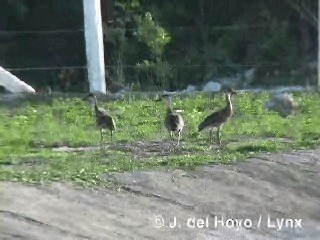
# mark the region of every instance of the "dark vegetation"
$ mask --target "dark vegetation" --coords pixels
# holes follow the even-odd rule
[[[246,87],[244,75],[248,69],[254,68],[257,72],[249,85],[302,84],[316,84],[316,63],[317,35],[316,20],[317,0],[268,0],[256,1],[218,0],[214,1],[172,0],[157,1],[153,0],[102,0],[105,41],[105,60],[108,71],[114,80],[129,85],[134,90],[170,90],[183,88],[190,84],[202,84],[210,80],[223,81],[217,78],[238,76]],[[44,1],[32,0],[0,0],[0,65],[9,69],[18,69],[13,73],[40,89],[47,85],[53,86],[54,90],[65,91],[86,91],[86,80],[83,23],[82,0],[68,0],[64,1],[48,0]],[[22,70],[19,68],[40,68],[52,68],[44,70]],[[72,67],[76,66],[81,67],[66,71],[61,68],[67,66]]]

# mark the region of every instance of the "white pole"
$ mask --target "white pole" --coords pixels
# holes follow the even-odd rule
[[[88,72],[88,76],[90,88],[90,91],[93,92],[106,93],[105,74],[104,58],[103,35],[101,15],[101,11],[100,0],[83,0],[84,18],[85,37]]]

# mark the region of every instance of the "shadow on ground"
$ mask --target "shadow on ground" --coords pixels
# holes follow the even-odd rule
[[[90,146],[78,147],[60,146],[51,148],[52,151],[57,152],[86,152],[112,150],[131,153],[134,158],[145,160],[152,157],[160,157],[176,155],[185,155],[189,154],[202,153],[205,151],[212,153],[212,150],[227,149],[235,149],[239,152],[254,152],[263,151],[267,152],[270,151],[270,146],[266,146],[262,144],[269,143],[287,144],[293,142],[289,139],[279,138],[247,138],[243,139],[237,139],[237,140],[219,145],[214,142],[210,142],[205,139],[201,139],[200,141],[193,142],[194,145],[181,140],[179,147],[176,141],[172,140],[150,141],[126,141],[107,143],[102,146]],[[196,145],[201,147],[199,148],[195,148]]]

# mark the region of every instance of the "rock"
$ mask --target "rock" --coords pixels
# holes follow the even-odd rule
[[[272,110],[278,112],[281,116],[286,117],[295,113],[295,109],[296,110],[298,106],[295,102],[292,94],[285,93],[282,93],[275,95],[273,98],[266,103],[266,107],[268,110]]]
[[[207,92],[217,92],[221,91],[222,86],[221,84],[217,82],[210,81],[203,87],[202,91]]]

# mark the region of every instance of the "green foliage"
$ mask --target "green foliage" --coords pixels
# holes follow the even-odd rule
[[[308,69],[309,63],[316,62],[317,34],[314,24],[317,8],[316,1],[275,1],[251,1],[219,0],[215,1],[127,0],[113,1],[114,7],[107,10],[111,21],[105,22],[104,37],[105,42],[106,64],[112,78],[137,86],[143,86],[147,89],[153,89],[150,85],[155,84],[157,89],[173,90],[191,84],[200,84],[218,77],[234,76],[252,67],[256,68],[256,78],[253,83],[257,85],[288,84],[304,84],[307,78],[311,84],[315,83],[316,71]],[[86,65],[83,32],[67,33],[49,34],[6,35],[8,42],[13,43],[15,51],[8,48],[8,52],[16,52],[20,54],[6,59],[6,65],[12,67],[75,66]],[[5,30],[40,31],[83,28],[82,0],[57,1],[53,0],[39,1],[19,0],[13,1],[1,0],[0,19]],[[21,72],[22,78],[33,85],[62,85],[57,77],[58,72],[44,71]],[[76,90],[79,81],[85,85],[85,71],[79,71],[79,75],[72,84]]]
[[[114,2],[115,6],[120,7],[122,10],[127,11],[132,11],[138,9],[140,7],[140,3],[139,0],[118,0]]]
[[[139,41],[140,41],[146,44],[150,49],[152,53],[153,54],[158,57],[162,56],[164,49],[165,46],[169,43],[171,39],[167,32],[166,33],[165,29],[155,23],[150,12],[146,12],[144,17],[140,16],[136,18],[136,20],[138,24],[138,29],[137,34]]]
[[[141,62],[136,63],[137,68],[137,72],[139,76],[139,82],[144,84],[140,84],[145,87],[141,89],[147,89],[146,86],[150,88],[151,86],[155,86],[157,90],[163,90],[167,85],[168,80],[173,77],[173,70],[163,58],[164,49],[166,45],[170,42],[171,38],[164,28],[155,23],[152,17],[150,12],[146,12],[144,17],[136,16],[135,20],[138,26],[137,33],[136,33],[138,40],[144,44],[150,49],[151,55],[146,59]]]
[[[170,67],[166,61],[159,60],[153,61],[145,60],[141,63],[137,63],[137,70],[139,75],[139,79],[141,83],[146,83],[140,88],[143,90],[149,89],[149,90],[153,88],[154,86],[156,90],[164,90],[167,85],[168,87],[168,80],[172,78],[173,76],[173,71],[174,71],[172,67]]]

